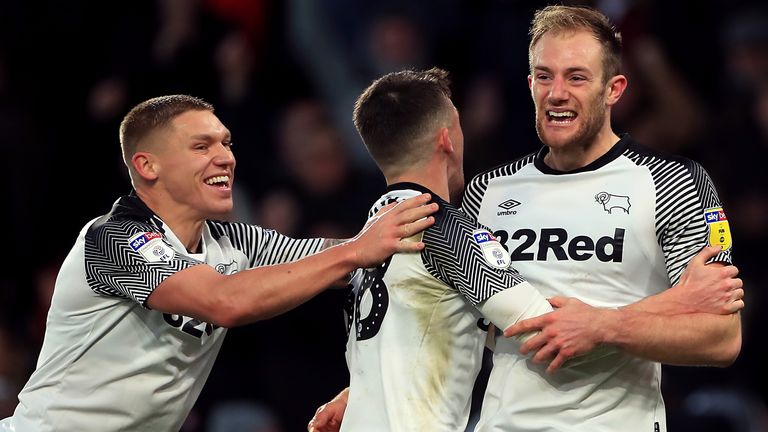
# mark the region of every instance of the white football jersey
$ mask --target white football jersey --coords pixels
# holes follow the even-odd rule
[[[546,149],[476,176],[468,186],[463,205],[465,211],[493,230],[493,235],[509,250],[514,267],[546,296],[572,296],[598,307],[619,307],[660,292],[677,282],[688,261],[707,244],[720,244],[724,249],[715,260],[730,262],[731,239],[727,220],[709,176],[698,164],[686,159],[662,154],[639,145],[625,135],[608,153],[584,168],[571,172],[556,172],[542,162]],[[661,393],[661,364],[622,353],[616,353],[582,365],[562,369],[553,375],[545,374],[546,364],[535,364],[520,355],[507,339],[499,337],[493,359],[494,364],[484,399],[477,431],[565,432],[666,431],[664,402]]]
[[[83,228],[58,275],[48,317],[45,337],[35,370],[19,396],[19,403],[13,416],[0,423],[0,431],[31,432],[54,431],[178,431],[202,389],[221,346],[226,329],[188,317],[162,313],[146,307],[146,299],[162,281],[177,272],[194,265],[208,264],[224,275],[253,267],[288,262],[318,251],[323,239],[295,240],[257,226],[235,223],[208,221],[203,230],[201,254],[190,255],[171,230],[134,195],[119,198],[109,214],[91,221]]]
[[[353,280],[348,311],[349,333],[346,354],[350,377],[349,399],[341,427],[341,431],[396,431],[400,432],[463,431],[467,424],[473,387],[481,365],[487,329],[478,308],[494,320],[514,321],[522,316],[534,316],[551,309],[546,300],[511,267],[508,254],[489,232],[459,210],[431,193],[440,206],[433,225],[415,237],[427,245],[422,252],[396,254],[378,267],[359,271]],[[373,208],[371,215],[386,204],[430,191],[414,183],[399,183],[391,186]]]

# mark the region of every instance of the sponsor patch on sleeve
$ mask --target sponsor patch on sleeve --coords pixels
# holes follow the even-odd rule
[[[708,231],[708,245],[713,246],[721,246],[723,250],[729,250],[732,244],[732,240],[728,220],[721,206],[715,208],[711,208],[704,211],[704,216]]]
[[[482,229],[473,230],[473,236],[474,240],[480,247],[483,253],[483,256],[487,263],[493,267],[503,269],[509,267],[511,260],[510,255],[488,230]]]
[[[134,251],[138,252],[149,262],[158,262],[171,260],[174,256],[174,251],[162,241],[162,237],[159,233],[151,232],[143,232],[135,235],[128,240],[129,244]]]

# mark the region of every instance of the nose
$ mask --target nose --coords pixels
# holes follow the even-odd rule
[[[569,97],[569,93],[567,89],[566,83],[564,78],[560,77],[555,77],[553,80],[549,90],[548,97],[551,102],[561,102],[567,100]]]
[[[230,146],[222,143],[219,143],[213,147],[215,153],[213,159],[214,163],[221,165],[235,165],[235,157]]]

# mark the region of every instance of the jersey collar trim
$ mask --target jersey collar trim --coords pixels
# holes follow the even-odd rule
[[[425,187],[419,184],[410,182],[399,182],[387,186],[386,191],[387,192],[395,191],[400,190],[415,190],[422,193],[429,193],[434,197],[436,196],[432,191]]]
[[[165,224],[138,196],[133,189],[129,194],[120,197],[115,203],[110,213],[111,216],[125,217],[145,222],[152,223],[163,233],[165,233]]]

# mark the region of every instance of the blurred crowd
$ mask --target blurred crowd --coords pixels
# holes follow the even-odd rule
[[[238,162],[234,219],[252,222],[294,236],[350,237],[364,224],[368,207],[386,186],[350,122],[355,97],[376,77],[396,69],[438,66],[449,70],[466,140],[465,171],[467,177],[539,148],[527,83],[527,30],[533,11],[549,2],[529,0],[368,0],[140,0],[118,3],[77,0],[71,2],[4,0],[0,12],[0,142],[3,147],[3,220],[6,263],[0,277],[0,418],[12,413],[18,392],[35,365],[57,269],[80,229],[89,220],[108,211],[116,197],[131,190],[120,156],[117,126],[133,104],[160,94],[187,93],[207,99],[232,132]],[[759,371],[768,361],[759,312],[766,304],[768,273],[762,248],[768,241],[768,7],[761,1],[715,1],[602,0],[560,2],[597,6],[617,24],[625,39],[624,71],[630,86],[613,114],[616,132],[628,132],[646,145],[696,159],[709,171],[723,200],[734,238],[734,260],[745,282],[744,341],[740,358],[729,369],[665,367],[663,387],[671,431],[768,432],[768,374]],[[348,383],[344,353],[343,290],[330,290],[279,318],[231,330],[210,378],[183,430],[187,432],[302,431],[316,408]]]

